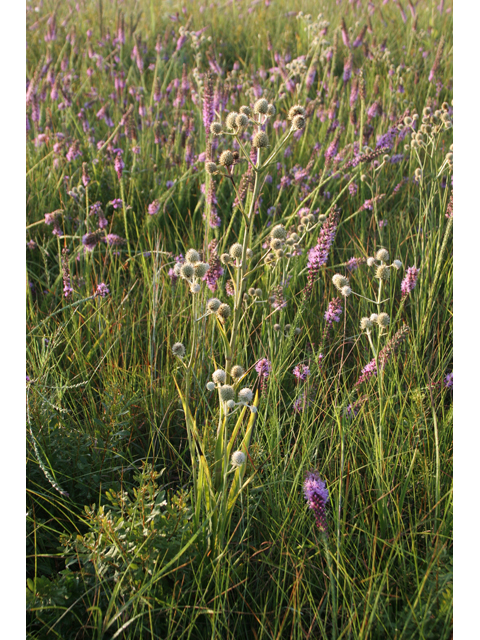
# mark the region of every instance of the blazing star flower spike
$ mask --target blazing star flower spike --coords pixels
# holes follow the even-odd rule
[[[314,512],[317,526],[325,533],[327,533],[326,511],[326,505],[329,500],[329,493],[326,487],[326,482],[322,480],[317,472],[313,471],[306,474],[306,476],[303,487],[304,491],[304,496],[307,501],[308,505]]]

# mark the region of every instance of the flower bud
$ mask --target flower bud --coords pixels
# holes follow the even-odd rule
[[[231,309],[229,305],[225,303],[221,304],[217,312],[217,313],[221,318],[226,319],[231,315]]]
[[[274,105],[273,104],[269,104],[267,110],[267,116],[272,117],[276,114],[276,109]]]
[[[377,267],[376,273],[376,277],[381,280],[385,281],[389,280],[390,274],[390,270],[388,266],[384,265],[379,265],[381,266]]]
[[[223,166],[228,166],[232,165],[234,161],[233,156],[231,151],[227,150],[221,153],[219,160],[219,164]]]
[[[220,256],[220,261],[223,262],[221,263],[226,265],[229,264],[231,262],[231,258],[229,254],[227,253],[225,253]]]
[[[212,298],[207,301],[207,309],[212,312],[216,312],[219,308],[221,304],[220,300],[216,298]]]
[[[230,410],[234,409],[235,405],[235,401],[233,399],[226,401],[226,407]]]
[[[231,111],[228,115],[226,119],[226,125],[228,129],[235,130],[236,128],[236,122],[237,112]]]
[[[273,325],[273,329],[278,332],[279,331],[281,330],[281,325],[277,323]]]
[[[243,367],[239,365],[236,365],[232,367],[231,372],[230,372],[232,377],[236,380],[240,378],[244,375],[245,371]]]
[[[389,252],[385,249],[379,249],[376,254],[376,259],[384,262],[388,262],[389,260]]]
[[[282,240],[286,238],[286,230],[284,226],[280,224],[272,228],[271,233],[270,232],[271,237],[276,239],[280,239]]]
[[[215,371],[214,371],[212,375],[212,379],[214,383],[220,384],[224,384],[226,380],[226,373],[223,369],[219,369]]]
[[[376,323],[378,319],[378,315],[376,313],[372,313],[370,317],[370,321],[373,323]]]
[[[217,165],[213,162],[207,162],[205,165],[205,169],[207,173],[211,175],[217,172]]]
[[[263,131],[258,131],[254,136],[253,141],[252,143],[255,148],[263,148],[267,147],[269,142],[267,134]]]
[[[194,249],[189,249],[186,254],[186,261],[193,264],[199,262],[200,260],[200,256],[198,252]]]
[[[209,269],[210,267],[208,263],[198,262],[194,265],[194,273],[196,277],[203,278]]]
[[[262,98],[259,98],[261,99],[257,100],[254,106],[254,113],[259,114],[266,114],[268,110],[269,105],[266,99]]]
[[[255,296],[261,298],[262,296],[262,290],[260,288],[256,288],[255,291]]]
[[[348,278],[347,278],[342,275],[337,273],[332,278],[332,282],[336,288],[340,290],[343,286],[344,287],[349,285],[349,281]]]
[[[343,286],[340,290],[341,294],[345,297],[348,297],[352,292],[351,288],[347,285],[348,286]]]
[[[373,257],[368,257],[366,262],[368,267],[374,266],[375,264],[375,258]]]
[[[378,315],[377,322],[380,327],[385,328],[390,324],[390,318],[387,313],[383,312]]]
[[[280,249],[283,245],[283,241],[277,238],[272,238],[270,241],[270,245],[271,249],[275,251]]]
[[[194,294],[199,292],[201,287],[200,286],[198,283],[193,283],[190,285],[190,289],[193,294],[194,292]]]
[[[240,109],[240,113],[245,115],[248,117],[250,117],[251,113],[251,111],[250,107],[246,106],[241,106]]]
[[[230,256],[234,259],[241,259],[242,255],[243,249],[242,245],[239,243],[234,243],[230,248],[230,252],[229,250]]]
[[[249,123],[249,119],[246,115],[242,114],[238,114],[235,120],[235,123],[238,128],[242,128],[246,127]]]
[[[239,391],[238,396],[238,401],[247,403],[247,404],[251,402],[253,398],[253,393],[251,389],[249,388],[244,388]]]
[[[234,390],[232,386],[223,384],[220,388],[219,391],[220,398],[222,402],[226,402],[234,399]]]
[[[207,382],[206,387],[208,391],[213,391],[215,389],[215,385],[212,381],[208,381],[210,382]]]
[[[293,118],[292,123],[292,128],[295,130],[300,130],[304,128],[305,126],[305,118],[301,115],[297,115]]]
[[[247,248],[246,251],[246,257],[247,259],[251,259],[253,256],[253,250],[249,248]]]
[[[246,460],[246,455],[241,451],[235,451],[232,455],[231,459],[231,463],[234,467],[238,467],[244,464]]]
[[[213,122],[210,126],[210,132],[214,135],[220,135],[222,132],[222,126],[221,124],[217,122]]]
[[[304,116],[305,116],[305,108],[299,105],[296,105],[291,107],[288,113],[288,118],[289,120],[293,120],[295,116],[299,115]]]
[[[182,278],[187,279],[191,278],[194,274],[194,270],[193,265],[189,263],[184,263],[186,264],[183,264],[180,270],[180,274]]]
[[[398,270],[402,268],[402,262],[400,260],[396,259],[397,260],[394,260],[392,264],[396,270]]]
[[[368,330],[372,328],[373,327],[373,323],[370,318],[366,317],[363,317],[360,322],[360,326],[361,330]]]

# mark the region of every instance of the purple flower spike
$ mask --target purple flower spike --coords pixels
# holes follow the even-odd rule
[[[308,503],[309,508],[313,509],[315,516],[317,526],[325,533],[327,533],[326,510],[325,512],[326,504],[329,500],[329,493],[326,487],[326,482],[320,479],[319,474],[315,471],[307,473],[304,483],[304,496]]]
[[[299,364],[294,367],[293,371],[293,375],[297,378],[297,380],[305,381],[310,373],[310,369],[307,365],[301,364]]]
[[[446,375],[444,379],[444,384],[445,388],[453,391],[453,372],[451,372]]]
[[[407,268],[406,274],[401,284],[402,298],[406,297],[415,287],[417,282],[418,275],[420,270],[413,266]]]
[[[96,289],[95,296],[105,297],[110,294],[110,290],[106,284],[102,282],[103,283],[98,284]]]

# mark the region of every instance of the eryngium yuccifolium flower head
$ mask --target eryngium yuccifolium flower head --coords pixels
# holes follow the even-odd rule
[[[276,108],[273,104],[269,104],[267,110],[267,114],[269,117],[273,117],[276,113]]]
[[[268,110],[269,105],[266,99],[262,98],[259,98],[261,99],[257,100],[254,106],[254,113],[259,114],[266,114]]]
[[[208,381],[210,382],[207,382],[206,387],[208,391],[213,391],[215,389],[215,385],[212,381]]]
[[[304,128],[305,126],[305,118],[301,115],[297,115],[293,118],[292,123],[292,128],[295,130],[300,130]]]
[[[346,285],[340,289],[341,292],[344,297],[348,297],[352,292],[350,286]]]
[[[243,128],[247,126],[249,122],[249,121],[248,117],[244,114],[240,113],[235,119],[235,123],[238,128]]]
[[[394,260],[392,264],[395,269],[398,270],[402,268],[402,262],[400,260],[396,259],[397,260]]]
[[[245,372],[244,368],[240,365],[237,365],[233,366],[230,373],[234,379],[238,379],[242,377],[243,376]]]
[[[255,291],[255,296],[260,297],[262,297],[262,290],[260,288],[256,288]]]
[[[376,254],[376,259],[384,262],[388,262],[389,260],[389,252],[385,249],[379,249]]]
[[[192,283],[191,285],[190,283],[190,291],[195,294],[199,292],[201,287],[200,288],[200,284],[196,283]]]
[[[219,370],[214,371],[212,375],[212,379],[215,383],[220,384],[224,384],[226,380],[226,372],[221,369],[217,369]]]
[[[219,160],[219,164],[223,166],[229,166],[233,164],[234,160],[232,153],[228,150],[225,151],[221,153]]]
[[[366,262],[368,267],[374,266],[375,264],[375,258],[373,257],[368,257]]]
[[[220,398],[222,402],[226,402],[230,400],[234,400],[234,390],[232,386],[228,385],[222,385],[219,390]]]
[[[385,265],[381,265],[377,267],[376,273],[376,277],[381,280],[386,281],[389,279],[390,275],[390,268]]]
[[[411,117],[407,116],[404,120],[404,122],[406,126],[410,126],[412,125],[413,121]]]
[[[253,393],[251,389],[249,388],[244,388],[239,391],[238,396],[238,401],[247,403],[247,404],[251,402],[253,398]]]
[[[214,135],[220,135],[222,131],[222,127],[221,123],[217,122],[213,122],[210,126],[210,132]]]
[[[288,113],[288,118],[289,120],[293,120],[295,116],[300,115],[304,117],[305,115],[305,108],[300,105],[296,105],[291,107]]]
[[[209,263],[198,262],[194,264],[194,273],[196,277],[203,278],[207,272],[209,268]]]
[[[231,309],[229,305],[225,303],[221,304],[217,312],[217,313],[221,318],[226,319],[231,315]]]
[[[252,287],[251,286],[248,290],[248,294],[253,297],[255,294],[255,289]]]
[[[239,243],[234,243],[230,248],[229,252],[231,257],[235,259],[240,259],[242,256],[243,248],[241,244]]]
[[[370,318],[366,317],[363,317],[360,322],[360,326],[361,330],[364,330],[371,329],[373,325],[373,323]]]
[[[186,261],[193,264],[199,262],[200,260],[200,256],[198,252],[194,249],[189,249],[186,254]]]
[[[227,253],[225,253],[220,256],[220,261],[224,264],[228,264],[231,262],[231,258],[229,254]]]
[[[246,455],[241,451],[235,451],[232,455],[231,460],[231,464],[236,467],[240,466],[244,464],[246,460]]]
[[[273,228],[270,234],[272,238],[284,240],[286,238],[286,234],[287,234],[285,227],[283,225],[279,224],[274,227]]]
[[[228,400],[226,403],[226,407],[231,410],[234,409],[235,405],[235,401],[233,400]]]
[[[212,298],[207,301],[207,309],[212,312],[216,312],[219,308],[221,304],[220,300],[216,298]]]
[[[275,251],[280,249],[283,245],[283,243],[281,239],[277,238],[272,238],[270,242],[270,247]]]
[[[237,112],[233,111],[228,114],[228,115],[226,119],[226,126],[230,129],[235,130],[236,128],[236,118],[238,114]]]
[[[246,251],[246,257],[247,259],[251,259],[253,256],[253,250],[249,248],[247,248]]]
[[[189,263],[184,263],[186,264],[183,264],[180,270],[180,274],[182,278],[187,279],[191,278],[194,274],[194,270],[193,265]]]
[[[378,321],[378,314],[374,313],[372,315],[371,313],[370,320],[373,324],[374,323]]]
[[[217,170],[217,165],[213,162],[207,162],[205,165],[205,169],[207,173],[211,175],[215,173]]]
[[[185,354],[185,348],[183,344],[179,342],[176,342],[172,347],[172,352],[174,356],[181,358],[183,358]]]
[[[332,277],[332,282],[336,288],[340,290],[344,287],[349,285],[349,279],[344,276],[338,273]]]
[[[281,325],[277,323],[273,325],[273,329],[276,331],[280,331],[281,329]]]
[[[246,115],[248,118],[251,114],[251,108],[245,105],[240,107],[240,113]]]
[[[252,143],[255,148],[263,148],[267,147],[269,142],[267,134],[264,131],[260,131],[255,134],[253,139],[253,143]]]
[[[275,254],[277,258],[283,258],[285,254],[283,249],[279,249],[275,251]]]
[[[377,322],[380,327],[385,328],[390,324],[390,318],[387,313],[383,312],[379,314],[378,315]]]

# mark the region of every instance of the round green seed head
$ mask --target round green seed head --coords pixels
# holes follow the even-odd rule
[[[272,117],[276,114],[276,109],[274,105],[273,104],[269,104],[267,110],[267,116]]]
[[[221,153],[219,160],[219,164],[223,166],[229,166],[233,164],[234,160],[232,153],[228,150],[225,151]]]
[[[205,165],[205,169],[208,174],[213,175],[217,170],[217,165],[213,162],[207,162]]]
[[[225,303],[221,304],[217,312],[217,313],[221,318],[226,319],[231,315],[231,309],[229,305]]]
[[[226,125],[228,129],[235,130],[236,128],[236,122],[237,112],[234,111],[229,113],[226,119]]]
[[[194,274],[194,270],[193,265],[189,263],[185,263],[181,268],[180,270],[180,274],[182,278],[187,279],[191,278]]]
[[[222,132],[222,126],[221,124],[217,122],[213,122],[210,127],[210,132],[214,135],[220,135]]]
[[[350,286],[346,285],[340,289],[341,294],[345,297],[348,297],[352,292]]]
[[[212,312],[216,312],[219,308],[221,304],[220,300],[216,298],[212,298],[207,301],[207,309]]]
[[[253,143],[252,143],[255,148],[263,148],[267,147],[269,142],[267,134],[263,131],[258,131],[255,135],[253,139]]]
[[[233,400],[228,400],[226,403],[226,407],[230,410],[234,409],[235,407],[235,401]]]
[[[253,256],[253,250],[249,248],[247,248],[246,251],[246,257],[247,259],[251,259]]]
[[[238,128],[242,128],[246,127],[249,123],[249,118],[244,114],[240,113],[235,119],[235,123]]]
[[[240,113],[246,115],[244,116],[250,117],[251,113],[251,111],[250,107],[244,105],[240,107]]]
[[[286,238],[287,233],[285,228],[283,225],[279,224],[272,228],[271,233],[270,232],[271,237],[276,239],[280,239],[282,240]]]
[[[245,372],[245,371],[243,367],[239,365],[236,365],[232,367],[231,372],[232,377],[237,380],[243,376]]]
[[[262,98],[258,100],[257,101],[254,106],[254,113],[259,114],[266,114],[268,110],[269,105],[266,99]]]
[[[234,243],[230,248],[230,252],[229,250],[230,256],[234,259],[241,259],[242,255],[243,249],[242,245],[239,243]]]
[[[400,270],[402,267],[402,262],[400,260],[396,259],[397,260],[394,260],[392,264],[396,270]]]
[[[199,292],[201,287],[200,288],[200,284],[196,283],[192,283],[191,282],[190,287],[191,292],[195,294]]]
[[[234,390],[232,386],[228,385],[222,385],[219,390],[220,398],[222,402],[226,402],[230,400],[234,400]]]
[[[261,298],[262,296],[262,290],[260,288],[256,288],[255,291],[255,296]]]

